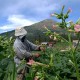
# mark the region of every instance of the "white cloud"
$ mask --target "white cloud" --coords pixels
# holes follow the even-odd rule
[[[35,15],[36,16],[42,16],[42,18],[41,17],[36,17],[37,18],[41,18],[41,20],[43,18],[47,18],[49,14],[49,12],[53,10],[53,11],[61,9],[62,5],[68,5],[69,3],[73,4],[72,3],[76,4],[74,3],[78,4],[76,3],[80,2],[80,0],[75,1],[77,0],[60,0],[62,1],[58,0],[5,0],[5,3],[4,1],[3,3],[4,0],[0,0],[0,16],[7,16],[15,14],[22,14],[27,16],[28,17],[32,17],[32,15],[35,20]]]
[[[25,16],[21,15],[11,15],[10,17],[9,15],[8,21],[12,23],[12,24],[24,26],[28,26],[33,24],[36,23],[25,18]]]
[[[10,25],[5,25],[0,27],[1,30],[5,30],[14,29],[14,27]]]
[[[37,22],[35,21],[31,21],[25,18],[25,16],[21,15],[13,15],[9,16],[7,20],[8,22],[8,24],[1,26],[0,25],[0,30],[4,31],[3,32],[15,29],[15,28],[20,26],[20,27],[32,25],[33,24]]]
[[[59,5],[59,2],[57,3],[54,2],[54,1],[51,0],[43,0],[43,1],[42,0],[7,0],[6,4],[5,3],[2,3],[5,4],[4,6],[0,6],[1,9],[1,11],[0,11],[2,13],[3,16],[9,16],[9,15],[13,15],[13,14],[21,14],[22,13],[25,14],[26,16],[32,16],[32,14],[35,14],[36,15],[37,14],[38,16],[40,15],[41,16],[41,15],[44,15],[44,18],[46,14],[49,14],[47,12],[51,11],[51,10],[56,10],[56,9],[59,9],[60,5]],[[5,10],[1,8],[4,7],[5,9]],[[34,18],[35,18],[35,15]],[[30,14],[29,13],[30,13]],[[45,15],[44,14],[45,14]]]

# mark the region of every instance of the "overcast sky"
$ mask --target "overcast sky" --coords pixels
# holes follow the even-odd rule
[[[0,0],[0,33],[1,33],[12,30],[19,26],[21,27],[22,26],[26,26],[31,25],[37,22],[47,19],[51,19],[55,20],[55,18],[53,18],[49,15],[52,13],[56,12],[60,12],[61,9],[64,4],[65,6],[65,11],[69,8],[73,9],[72,10],[72,12],[70,14],[69,20],[73,20],[75,22],[80,16],[80,0]]]

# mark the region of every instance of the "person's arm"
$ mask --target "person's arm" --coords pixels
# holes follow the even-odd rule
[[[27,40],[27,41],[29,44],[32,50],[40,50],[40,46],[36,45],[31,42]]]
[[[31,42],[27,40],[27,41],[30,45],[32,50],[44,51],[45,51],[45,48],[39,45],[39,46],[34,44]]]

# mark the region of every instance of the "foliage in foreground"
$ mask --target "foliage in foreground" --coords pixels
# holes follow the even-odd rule
[[[13,45],[13,41],[15,41],[11,38],[13,37],[8,38],[6,37],[1,37],[0,35],[0,80],[15,80],[16,71],[15,68],[16,70],[15,65],[13,58],[14,56],[13,46],[11,45]]]

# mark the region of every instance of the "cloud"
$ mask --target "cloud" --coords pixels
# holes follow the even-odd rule
[[[0,27],[1,30],[5,30],[14,29],[14,27],[10,25],[5,25]]]
[[[26,19],[24,15],[10,15],[7,20],[8,24],[2,25],[4,26],[0,26],[0,30],[2,30],[2,32],[9,31],[14,29],[19,26],[19,27],[28,26],[33,24],[37,22],[35,21],[33,21]]]
[[[54,1],[50,0],[42,0],[44,1],[40,0],[6,0],[6,2],[4,3],[2,3],[2,0],[0,2],[0,10],[1,16],[7,16],[15,14],[22,14],[30,17],[34,16],[32,17],[35,18],[35,16],[42,16],[43,18],[43,14],[45,18],[45,14],[46,15],[50,12],[48,11],[55,10],[59,9],[58,5],[59,6],[58,4],[60,3],[55,3]]]
[[[31,21],[26,19],[25,16],[21,15],[12,15],[8,17],[8,21],[12,23],[12,24],[24,26],[28,26],[33,24],[34,22],[35,24],[35,21]]]
[[[61,9],[62,5],[70,6],[70,7],[74,6],[74,9],[77,10],[77,13],[74,14],[76,15],[79,11],[76,9],[78,9],[80,1],[80,0],[60,0],[62,1],[58,0],[0,0],[0,28],[0,32],[2,32],[1,30],[11,30],[15,28],[17,27],[15,26],[19,26],[30,25],[34,23],[42,20],[48,18],[50,18],[50,13],[53,12],[53,13]],[[5,21],[1,21],[3,20],[5,19]],[[6,19],[4,18],[9,17]],[[75,5],[77,4],[78,6]],[[3,27],[2,25],[3,23]],[[20,14],[22,15],[19,15]]]
[[[51,0],[47,0],[49,1],[45,0],[41,1],[42,0],[32,0],[34,1],[30,0],[6,0],[4,3],[4,0],[0,0],[0,18],[2,19],[6,17],[5,23],[3,20],[2,23],[3,21],[3,25],[1,22],[0,29],[1,32],[5,30],[7,31],[12,30],[16,28],[16,26],[27,26],[39,21],[47,18],[51,16],[49,16],[50,11],[59,9],[55,7],[58,7],[58,4],[57,4]],[[20,14],[22,15],[19,15]]]
[[[62,1],[58,0],[0,0],[0,15],[1,17],[4,16],[2,17],[12,15],[16,14],[14,15],[20,14],[25,15],[25,16],[30,18],[35,19],[35,18],[39,20],[46,18],[50,17],[49,16],[49,13],[53,11],[55,11],[61,9],[62,5],[75,4],[76,6],[75,2],[76,3],[80,2],[80,0],[75,1],[77,0],[60,0]]]

